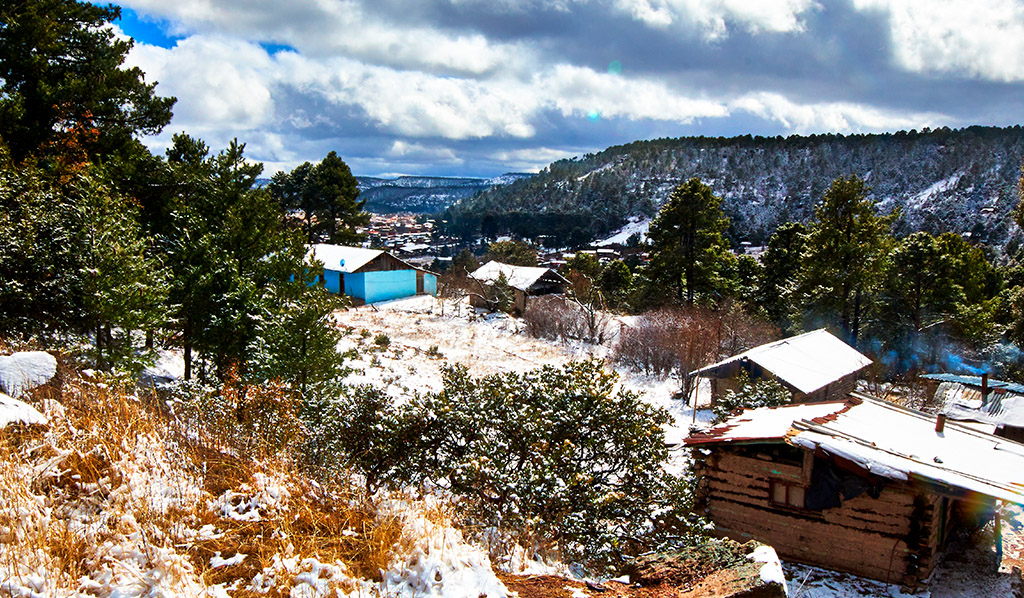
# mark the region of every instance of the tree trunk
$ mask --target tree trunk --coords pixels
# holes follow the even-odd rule
[[[103,334],[101,325],[97,324],[95,332],[96,358],[96,362],[95,367],[99,370],[103,369]]]
[[[183,336],[184,377],[187,382],[192,379],[192,348],[189,330],[187,325],[186,325]]]
[[[862,294],[859,286],[855,291],[854,302],[854,307],[853,320],[851,328],[851,344],[855,349],[858,345],[859,330],[861,306],[861,298]]]

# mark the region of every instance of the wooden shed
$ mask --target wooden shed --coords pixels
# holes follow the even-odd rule
[[[1024,503],[1024,445],[855,393],[846,400],[747,410],[708,432],[692,436],[684,442],[692,448],[699,477],[698,505],[715,524],[715,534],[741,541],[753,539],[773,546],[782,558],[914,588],[924,585],[955,528],[976,528],[993,518],[996,500]]]
[[[503,276],[514,293],[514,312],[522,314],[527,306],[529,297],[542,295],[563,293],[568,284],[567,280],[551,268],[518,266],[503,263],[491,260],[470,274],[470,278],[476,281],[483,287],[490,287]],[[489,307],[483,293],[469,295],[471,303],[474,307]]]
[[[963,422],[971,422],[984,426],[995,435],[1024,443],[1024,385],[1005,381],[990,379],[988,375],[972,376],[949,374],[927,374],[920,376],[927,384],[932,403],[938,411],[951,419]]]
[[[347,294],[356,304],[372,303],[420,294],[436,294],[436,275],[403,261],[382,250],[326,244],[314,244],[310,250],[310,257],[320,261],[324,268],[321,278],[324,285],[330,292]]]
[[[860,370],[871,364],[871,360],[824,329],[820,329],[756,347],[745,352],[695,371],[689,375],[710,378],[713,403],[730,390],[739,390],[740,372],[746,372],[751,381],[766,378],[775,378],[792,393],[793,402],[814,402],[841,399],[855,389]]]

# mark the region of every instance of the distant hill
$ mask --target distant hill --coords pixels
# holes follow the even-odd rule
[[[536,176],[491,189],[451,207],[447,216],[462,235],[477,229],[489,235],[511,233],[531,238],[549,234],[558,237],[604,236],[624,225],[631,216],[651,218],[679,182],[697,176],[724,198],[724,209],[731,222],[731,240],[762,243],[785,221],[806,221],[833,179],[854,173],[868,180],[882,211],[902,210],[898,232],[917,231],[969,233],[1000,248],[1016,249],[1021,234],[1009,215],[1017,201],[1016,188],[1024,152],[1024,128],[1008,128],[974,127],[958,130],[943,129],[866,135],[820,135],[765,138],[747,136],[727,138],[697,137],[640,141],[553,163]]]
[[[492,178],[420,177],[412,176],[404,176],[392,179],[368,177],[357,177],[360,190],[360,198],[366,200],[365,210],[377,213],[412,212],[417,213],[431,213],[442,212],[449,206],[459,200],[494,187],[505,185],[534,175],[524,173],[511,173]]]

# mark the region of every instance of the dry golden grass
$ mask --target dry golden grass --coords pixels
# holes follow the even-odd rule
[[[377,579],[405,546],[403,517],[383,508],[359,486],[344,481],[326,487],[303,477],[285,449],[296,433],[295,405],[275,387],[248,389],[238,404],[258,407],[248,411],[266,419],[255,423],[245,413],[232,429],[227,419],[183,423],[171,419],[155,394],[137,396],[129,390],[85,380],[64,365],[55,382],[35,390],[29,401],[50,416],[49,427],[11,427],[0,431],[0,575],[49,595],[66,596],[90,589],[82,578],[123,575],[136,584],[155,583],[145,575],[146,567],[170,568],[174,594],[198,593],[204,585],[238,583],[231,596],[289,596],[297,570],[281,565],[282,559],[313,559],[326,564],[341,563],[347,574],[358,579]],[[260,507],[258,521],[237,521],[219,511],[224,501],[244,501],[271,490],[280,495],[274,506]],[[267,573],[274,583],[261,594],[247,588],[259,573]],[[213,568],[210,559],[219,554],[223,558],[245,553],[242,563]],[[262,429],[240,442],[239,428]],[[278,415],[287,421],[273,432],[269,425]],[[204,526],[216,531],[212,534],[198,534]]]

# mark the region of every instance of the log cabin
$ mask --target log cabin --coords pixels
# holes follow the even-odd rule
[[[842,399],[855,389],[860,371],[873,362],[823,328],[809,332],[762,345],[690,373],[691,377],[697,376],[710,379],[711,385],[711,398],[714,403],[731,390],[739,390],[741,372],[746,372],[751,382],[761,379],[776,379],[791,392],[793,403],[825,401]]]
[[[976,529],[993,518],[997,500],[1024,504],[1024,445],[854,392],[846,400],[747,410],[711,430],[688,437],[698,475],[697,506],[715,525],[715,534],[742,542],[752,539],[774,546],[781,558],[845,572],[914,589],[924,585],[955,529]]]

